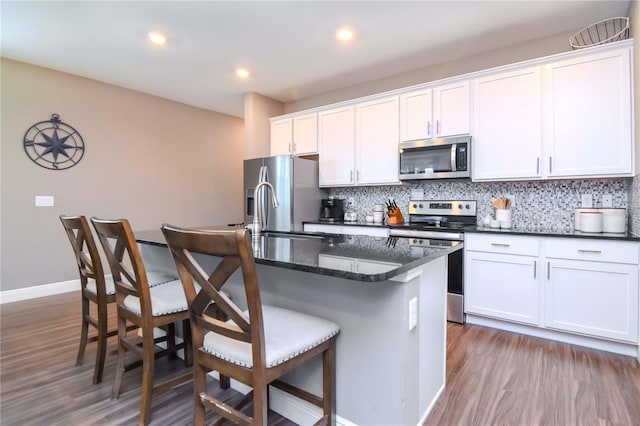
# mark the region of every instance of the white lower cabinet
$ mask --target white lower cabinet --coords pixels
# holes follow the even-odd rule
[[[545,269],[544,327],[633,343],[638,342],[639,275],[638,270],[638,245],[631,242],[616,242],[604,241],[599,246],[593,241],[551,241],[547,241],[547,253]]]
[[[534,325],[538,325],[538,304],[537,261],[536,257],[477,252],[467,252],[465,259],[465,300],[466,312],[472,313]]]
[[[591,239],[524,236],[466,233],[465,238],[465,312],[474,315],[535,326],[541,328],[620,342],[637,344],[639,340],[639,244],[635,242]]]

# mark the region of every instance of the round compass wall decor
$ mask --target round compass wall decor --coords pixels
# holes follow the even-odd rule
[[[77,164],[83,158],[85,149],[84,142],[80,134],[71,126],[61,121],[59,114],[52,114],[51,119],[47,121],[38,122],[29,128],[25,134],[23,143],[24,149],[27,155],[33,162],[42,167],[53,170],[62,170],[70,168]]]

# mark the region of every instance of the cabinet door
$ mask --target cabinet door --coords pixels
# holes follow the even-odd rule
[[[545,327],[634,343],[638,342],[638,265],[550,259],[546,263],[545,300],[545,314],[544,323]]]
[[[632,156],[633,152],[631,134],[632,124],[631,107],[632,103],[630,57],[630,49],[622,49],[595,54],[551,64],[547,66],[547,77],[546,128],[548,133],[544,136],[548,144],[548,159],[547,164],[549,177],[614,176],[633,176]]]
[[[441,137],[464,134],[470,134],[470,104],[469,81],[461,81],[461,82],[435,87],[433,91],[435,130],[436,137]]]
[[[432,89],[426,89],[400,95],[400,137],[401,141],[406,141],[424,139],[429,139],[433,137],[432,107]]]
[[[271,122],[270,141],[271,142],[270,149],[270,154],[273,156],[277,155],[290,154],[292,149],[292,137],[293,121],[290,117],[286,119],[277,120]]]
[[[318,151],[318,117],[317,113],[312,113],[293,117],[293,152],[297,155],[303,155],[316,154]]]
[[[399,96],[390,97],[356,105],[356,181],[358,185],[364,185],[398,183],[399,154],[398,150],[399,138]]]
[[[355,117],[353,105],[320,112],[318,116],[319,158],[319,186],[336,186],[353,185],[355,181]]]
[[[538,67],[488,76],[474,81],[474,119],[472,149],[472,180],[504,180],[541,178],[541,148],[542,144],[541,133],[541,90],[540,71]]]
[[[537,257],[520,256],[469,251],[465,251],[464,271],[465,275],[465,312],[475,314],[534,325],[538,325],[539,294]]]

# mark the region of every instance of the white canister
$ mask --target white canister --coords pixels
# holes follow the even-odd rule
[[[511,221],[512,219],[512,213],[511,209],[496,209],[495,214],[495,219],[499,221]]]
[[[610,233],[624,233],[626,230],[626,208],[602,208],[598,209],[603,213],[603,232]]]
[[[597,212],[598,210],[594,208],[575,208],[574,213],[575,211],[574,224],[574,230],[577,231],[581,231],[581,213],[590,212]]]
[[[580,224],[582,232],[593,233],[603,233],[603,214],[598,211],[590,211],[588,212],[583,212],[579,215],[581,215],[581,224]]]
[[[374,211],[373,214],[373,222],[376,223],[380,223],[384,220],[383,219],[384,216],[382,211]]]
[[[374,208],[373,211],[375,212],[380,211],[378,212],[382,212],[384,211],[383,209],[383,205],[381,204],[374,204]]]

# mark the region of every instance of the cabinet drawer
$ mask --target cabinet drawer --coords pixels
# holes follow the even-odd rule
[[[465,233],[464,247],[468,250],[519,255],[538,256],[539,250],[539,239],[535,237],[517,236],[490,234]]]
[[[638,264],[639,260],[639,249],[640,245],[638,243],[621,241],[610,241],[595,239],[571,239],[549,238],[545,240],[546,248],[546,257],[551,258],[594,261],[633,264]]]

